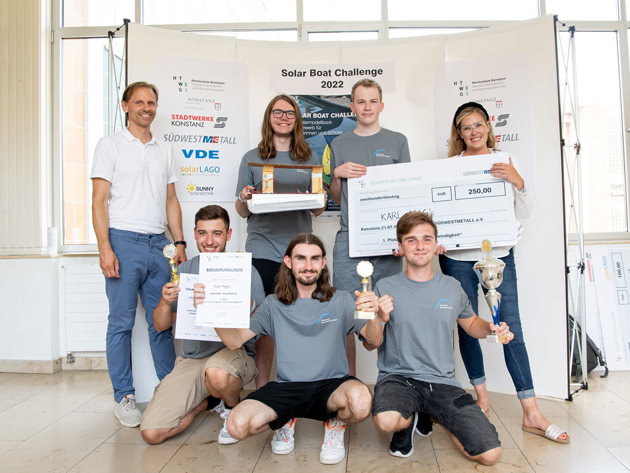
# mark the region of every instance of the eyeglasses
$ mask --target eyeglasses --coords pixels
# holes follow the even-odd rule
[[[473,131],[473,129],[478,132],[481,132],[485,127],[486,126],[485,122],[479,122],[471,126],[468,125],[460,127],[460,131],[462,135],[470,135]]]
[[[286,111],[278,109],[274,109],[276,110],[272,110],[272,115],[276,118],[282,118],[284,114],[285,116],[286,114],[287,119],[293,119],[297,116],[296,115],[295,111],[291,110]]]

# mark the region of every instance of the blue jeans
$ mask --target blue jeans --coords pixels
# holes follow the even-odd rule
[[[501,258],[505,264],[502,283],[498,289],[502,296],[499,314],[499,320],[507,324],[514,336],[513,340],[503,346],[505,362],[514,384],[519,399],[531,398],[535,396],[528,356],[523,336],[518,304],[517,278],[512,248],[508,255]],[[458,261],[440,254],[439,261],[442,272],[457,279],[468,297],[475,313],[478,314],[478,291],[479,281],[473,269],[474,262],[468,261]],[[470,336],[458,325],[459,344],[462,356],[470,381],[472,385],[480,385],[486,382],[482,352],[478,340]]]
[[[131,363],[131,334],[135,322],[137,302],[139,292],[146,314],[146,320],[149,326],[149,334],[150,346],[157,376],[161,380],[173,369],[175,358],[172,330],[159,332],[154,328],[152,314],[161,297],[162,286],[170,280],[170,267],[162,252],[164,246],[171,242],[163,235],[144,234],[114,229],[109,229],[110,244],[119,261],[119,270],[120,278],[106,278],[106,291],[109,303],[109,312],[106,340],[106,351],[108,368],[114,391],[115,401],[119,402],[125,395],[134,393]]]

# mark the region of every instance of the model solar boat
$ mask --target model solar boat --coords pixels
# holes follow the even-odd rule
[[[327,199],[327,194],[321,192],[323,188],[323,165],[305,165],[271,164],[248,162],[247,165],[254,167],[263,167],[262,193],[256,193],[252,194],[252,199],[247,201],[248,208],[251,213],[256,214],[300,210],[318,209],[323,207]],[[274,168],[303,169],[311,169],[311,192],[297,193],[274,193]]]

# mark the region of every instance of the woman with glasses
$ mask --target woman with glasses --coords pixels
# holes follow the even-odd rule
[[[504,260],[505,266],[500,291],[502,295],[499,318],[508,324],[514,335],[514,340],[503,347],[506,364],[515,386],[523,411],[523,430],[542,436],[559,443],[569,443],[569,437],[564,431],[547,420],[537,406],[530,367],[519,315],[516,271],[512,247],[499,247],[493,249],[492,255]],[[491,154],[497,151],[495,135],[487,112],[483,106],[474,102],[464,104],[457,109],[453,120],[449,145],[449,157],[461,157]],[[473,269],[474,263],[486,256],[480,249],[454,250],[447,251],[441,244],[436,251],[438,255],[442,272],[457,279],[461,284],[471,303],[473,310],[478,314],[478,279]],[[486,384],[482,352],[478,340],[471,337],[458,327],[460,351],[471,383],[476,391],[478,405],[487,413],[490,407]],[[493,177],[504,179],[513,185],[515,213],[520,233],[520,220],[528,218],[533,207],[533,201],[528,192],[526,183],[521,175],[519,163],[513,155],[507,163],[496,162],[489,171]]]
[[[255,192],[262,192],[262,167],[250,167],[247,162],[298,165],[320,165],[319,160],[304,138],[302,118],[298,104],[290,95],[278,95],[270,101],[265,111],[261,128],[262,138],[258,146],[245,154],[240,165],[236,190],[236,210],[241,217],[247,219],[247,228],[246,251],[252,252],[252,263],[261,276],[266,295],[274,293],[276,276],[281,266],[287,245],[297,233],[312,233],[312,215],[320,215],[326,207],[319,209],[252,214],[247,207],[247,202]],[[311,180],[311,171],[303,169],[287,169],[279,168],[274,170],[274,193],[297,193],[310,192]],[[274,349],[272,340],[267,335],[256,342],[256,364],[259,372],[256,378],[256,385],[258,389],[268,382],[273,358]]]

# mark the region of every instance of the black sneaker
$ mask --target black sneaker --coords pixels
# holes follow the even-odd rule
[[[432,430],[433,423],[430,419],[429,415],[425,413],[417,413],[416,421],[415,426],[414,432],[421,436],[425,437],[430,436],[433,432],[433,428]]]
[[[394,432],[390,445],[390,454],[397,457],[406,458],[410,456],[414,453],[413,440],[413,434],[418,418],[418,413],[416,412],[413,420],[409,427],[400,431]]]

